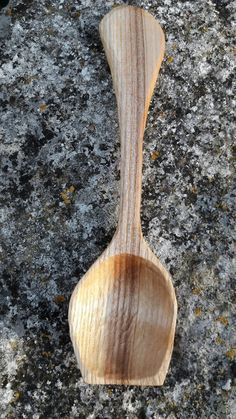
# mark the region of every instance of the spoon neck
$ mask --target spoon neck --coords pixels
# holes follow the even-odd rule
[[[120,172],[121,176],[120,193],[119,225],[125,235],[132,235],[136,232],[141,232],[140,208],[141,206],[142,178],[142,153],[143,135],[144,127],[136,127],[136,129],[127,124],[125,130],[122,129],[122,123],[121,125],[121,163]]]

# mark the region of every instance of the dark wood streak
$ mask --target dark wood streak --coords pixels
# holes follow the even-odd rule
[[[149,375],[158,368],[162,358],[165,354],[166,343],[168,342],[172,316],[166,320],[166,331],[164,334],[161,326],[156,325],[149,323],[151,315],[149,306],[145,307],[146,298],[150,299],[150,304],[157,304],[155,309],[157,313],[162,309],[165,314],[172,311],[171,300],[167,301],[163,301],[165,286],[164,282],[156,291],[154,284],[161,274],[155,266],[151,264],[147,264],[144,259],[131,255],[125,254],[118,257],[111,258],[110,263],[115,267],[115,273],[110,285],[111,303],[113,309],[111,312],[111,306],[108,307],[107,318],[108,318],[107,325],[108,330],[107,337],[105,344],[107,361],[104,373],[108,380],[128,378],[132,380],[141,376]],[[147,358],[147,364],[144,372],[142,366],[134,365],[132,360],[134,348],[137,354],[141,350],[141,358]],[[139,348],[141,330],[150,329],[150,333],[145,351]],[[154,351],[156,347],[156,358],[152,352],[150,358],[150,350]],[[143,319],[139,314],[144,312]],[[149,271],[149,279],[147,279],[147,271]],[[140,303],[140,294],[141,296],[141,306]],[[148,281],[146,285],[144,281]]]
[[[132,344],[136,322],[136,318],[132,313],[134,310],[134,300],[137,293],[138,282],[139,278],[137,276],[137,264],[135,263],[135,257],[131,255],[124,255],[120,261],[114,259],[115,271],[113,287],[112,291],[113,293],[114,317],[110,319],[109,326],[109,330],[115,330],[115,337],[112,333],[108,335],[107,349],[109,361],[106,367],[105,374],[110,378],[122,378],[132,375],[130,360],[132,356]],[[115,341],[117,345],[113,345]]]
[[[121,78],[118,82],[118,99],[119,118],[121,125],[121,155],[127,154],[132,157],[129,159],[125,159],[126,163],[121,172],[121,189],[125,191],[125,179],[130,177],[130,168],[132,164],[136,168],[133,176],[133,182],[131,181],[128,189],[125,194],[121,192],[122,199],[120,204],[121,220],[123,212],[126,207],[125,200],[132,200],[136,191],[141,189],[142,172],[140,175],[140,169],[142,161],[142,154],[143,132],[145,120],[145,100],[147,95],[145,79],[145,45],[143,21],[141,12],[138,8],[136,13],[125,16],[124,25],[129,40],[128,45],[123,45],[125,56],[125,60],[127,67],[127,85]],[[133,321],[135,330],[137,320],[132,320],[133,300],[137,286],[139,289],[140,277],[137,273],[137,261],[135,257],[135,265],[131,263],[130,257],[122,259],[119,264],[115,264],[115,277],[119,284],[116,293],[113,294],[114,316],[109,325],[110,334],[107,344],[107,362],[105,374],[110,377],[122,377],[132,374],[130,362],[132,355],[132,344],[135,338],[135,333],[131,333],[124,338],[125,331],[130,329],[130,323]],[[132,229],[130,225],[126,222],[125,229],[125,235],[121,237],[128,242],[135,240],[135,229]],[[131,219],[133,212],[133,208],[128,205],[128,219]],[[120,88],[123,82],[126,87],[121,95]],[[129,311],[127,313],[123,304],[127,304]],[[136,205],[135,211],[139,212],[140,208]],[[122,113],[129,108],[129,114]],[[138,162],[134,161],[135,156],[138,156]],[[123,74],[120,67],[119,73]],[[124,313],[122,318],[119,313]],[[132,140],[128,141],[128,135]],[[126,121],[124,130],[124,120]]]

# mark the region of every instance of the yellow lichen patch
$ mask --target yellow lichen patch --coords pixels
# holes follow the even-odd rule
[[[215,340],[215,342],[217,345],[221,345],[225,342],[224,341],[220,336],[217,336]]]
[[[58,295],[54,298],[54,302],[59,303],[61,303],[65,301],[65,297],[62,295]]]
[[[236,348],[232,348],[232,349],[226,352],[226,355],[228,359],[233,360],[236,356]]]
[[[18,401],[22,395],[23,394],[19,391],[16,391],[14,394],[14,402]]]
[[[233,51],[236,55],[236,47],[233,47]]]
[[[39,109],[41,113],[42,111],[42,113],[46,111],[47,109],[47,105],[44,103],[43,103],[39,105]]]
[[[11,5],[7,10],[6,13],[7,16],[12,16],[13,14],[13,9]]]
[[[73,185],[71,186],[65,190],[60,194],[62,199],[64,203],[65,204],[67,205],[71,203],[71,199],[70,198],[71,194],[75,191],[75,187]]]
[[[202,313],[202,309],[199,307],[197,307],[194,311],[194,313],[196,317],[200,317]]]
[[[205,33],[208,32],[209,28],[207,26],[203,26],[200,28],[201,32]]]
[[[226,211],[228,208],[227,204],[225,202],[221,202],[217,205],[219,207],[217,208],[223,209],[221,210]]]
[[[164,111],[160,111],[159,113],[159,117],[162,119],[164,119],[166,114],[165,113]]]
[[[67,192],[61,192],[61,194],[60,194],[62,198],[64,203],[67,205],[71,203],[71,201],[69,197],[68,196]]]
[[[157,151],[153,151],[151,154],[151,158],[154,162],[159,156],[160,154],[160,152],[156,150]]]
[[[56,35],[56,31],[52,28],[48,28],[46,31],[47,34],[51,36],[52,36]]]
[[[197,385],[197,389],[200,391],[202,391],[204,388],[205,387],[203,383],[201,383]]]
[[[167,61],[170,65],[174,60],[174,57],[172,56],[167,56]]]
[[[17,350],[18,344],[17,340],[13,339],[12,338],[9,342],[12,349],[13,350]]]
[[[225,326],[227,326],[229,323],[228,319],[226,319],[228,318],[224,316],[220,316],[215,320],[218,322],[219,322]]]
[[[33,83],[31,82],[38,79],[38,76],[34,75],[32,76],[25,77],[23,82],[25,83],[23,84],[28,84]]]
[[[43,351],[42,353],[43,357],[47,357],[46,358],[52,357],[50,356],[52,355],[51,352]]]
[[[196,186],[192,186],[191,191],[193,194],[197,194],[198,191]]]
[[[200,295],[202,292],[201,288],[196,287],[192,289],[192,294],[195,295]]]

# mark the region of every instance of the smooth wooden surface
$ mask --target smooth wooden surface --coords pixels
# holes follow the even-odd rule
[[[140,227],[140,214],[142,171],[142,147],[144,130],[150,101],[163,57],[165,41],[162,29],[153,16],[141,9],[128,6],[122,6],[112,10],[109,14],[104,17],[100,25],[100,33],[110,68],[117,100],[120,132],[121,150],[121,196],[119,225],[123,229],[122,236],[132,233],[132,229]]]
[[[168,369],[173,347],[177,308],[175,295],[170,275],[149,248],[142,235],[140,221],[141,186],[142,176],[142,144],[148,108],[164,53],[164,35],[157,21],[149,14],[141,9],[130,6],[122,6],[114,9],[102,19],[100,26],[100,34],[111,70],[118,106],[121,143],[121,191],[120,214],[117,230],[111,243],[80,281],[73,292],[70,302],[69,313],[70,334],[75,352],[84,380],[92,384],[115,384],[162,385]]]

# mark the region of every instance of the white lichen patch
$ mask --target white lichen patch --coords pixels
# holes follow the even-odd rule
[[[7,415],[7,412],[10,411],[10,404],[14,399],[16,395],[16,390],[12,388],[12,384],[16,376],[18,370],[21,365],[25,360],[24,350],[23,345],[23,339],[17,335],[17,334],[14,330],[8,329],[1,321],[0,326],[1,330],[0,349],[0,370],[4,372],[4,377],[2,377],[2,383],[0,387],[0,391],[1,409],[2,413]],[[8,384],[3,385],[3,380]],[[7,417],[6,415],[1,417]]]

